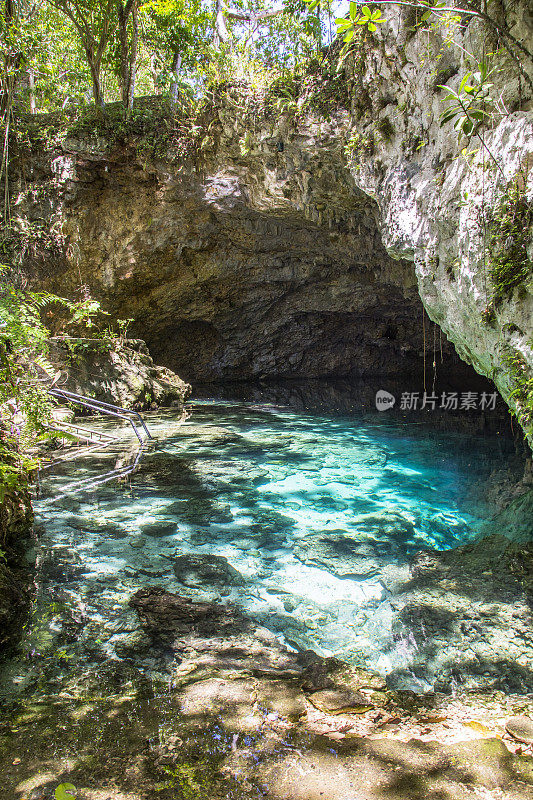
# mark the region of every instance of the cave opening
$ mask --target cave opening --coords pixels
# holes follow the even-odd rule
[[[201,393],[245,391],[244,384],[276,385],[312,383],[320,394],[327,383],[342,384],[344,393],[372,398],[380,388],[394,393],[494,392],[494,385],[461,359],[440,328],[429,319],[420,298],[413,259],[391,257],[383,244],[378,203],[360,190],[336,153],[311,153],[304,171],[297,171],[293,145],[282,154],[294,162],[292,169],[265,162],[260,175],[227,164],[205,175],[147,171],[120,157],[111,170],[96,162],[77,164],[77,180],[65,210],[72,251],[77,255],[51,271],[48,264],[36,264],[37,281],[53,290],[75,294],[81,282],[113,317],[133,320],[130,333],[146,341],[154,361],[174,371]]]

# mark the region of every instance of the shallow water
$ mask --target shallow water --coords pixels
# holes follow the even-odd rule
[[[118,659],[128,650],[129,663],[139,624],[127,601],[140,586],[155,585],[196,598],[234,602],[295,649],[310,649],[371,668],[386,676],[394,672],[413,675],[408,685],[416,690],[430,689],[446,654],[422,647],[419,630],[397,622],[397,587],[410,581],[409,562],[418,550],[451,550],[474,539],[495,510],[483,496],[482,485],[491,472],[511,461],[513,449],[506,439],[446,434],[376,416],[341,417],[294,413],[288,408],[216,401],[192,402],[190,418],[181,424],[171,413],[151,417],[150,426],[158,441],[143,452],[133,473],[125,474],[138,455],[136,447],[100,450],[42,473],[41,497],[37,504],[37,594],[32,621],[22,645],[27,658],[11,663],[3,675],[3,690],[18,691],[36,680],[42,662],[51,654],[66,668]],[[166,670],[160,659],[140,656],[136,666],[153,674]],[[222,557],[217,569],[205,570],[211,555]],[[204,556],[193,563],[174,559],[184,555]],[[105,481],[114,468],[119,470],[119,480]],[[505,656],[506,643],[496,644]],[[86,484],[105,480],[93,489]]]

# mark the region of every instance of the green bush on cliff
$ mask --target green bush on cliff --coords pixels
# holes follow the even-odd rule
[[[524,358],[520,353],[513,349],[508,348],[503,355],[502,362],[508,367],[511,383],[511,389],[510,396],[514,402],[515,408],[514,413],[527,435],[533,436],[533,376]],[[533,347],[533,341],[529,343]]]
[[[515,288],[519,286],[533,273],[533,265],[528,257],[527,247],[531,239],[533,230],[533,205],[526,198],[516,182],[507,192],[489,219],[490,276],[494,285],[493,300],[496,305],[502,300],[511,296]]]
[[[51,305],[59,306],[70,322],[78,326],[88,325],[99,310],[99,304],[91,300],[72,302],[49,293],[28,291],[23,281],[15,270],[0,264],[0,425],[2,433],[0,437],[0,503],[6,487],[12,486],[37,465],[25,454],[40,439],[49,437],[47,426],[50,419],[52,404],[46,388],[55,378],[55,370],[49,359],[49,331],[42,319],[45,309]]]

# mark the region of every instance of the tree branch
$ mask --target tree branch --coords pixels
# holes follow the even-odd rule
[[[496,23],[494,19],[484,12],[470,7],[465,8],[449,6],[434,8],[429,4],[420,3],[415,0],[365,0],[367,6],[376,5],[380,6],[385,5],[403,6],[425,11],[431,11],[437,15],[444,13],[454,13],[467,15],[484,20],[495,30],[510,41],[528,57],[533,60],[533,53],[511,34],[506,27]]]
[[[225,10],[224,15],[230,19],[240,20],[256,24],[261,24],[262,21],[279,15],[284,13],[284,9],[267,11],[251,12],[246,13],[236,10]]]

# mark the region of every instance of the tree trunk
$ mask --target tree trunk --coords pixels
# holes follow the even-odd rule
[[[136,71],[136,64],[138,44],[138,10],[139,0],[134,0],[123,6],[122,1],[117,1],[118,28],[120,47],[120,74],[122,99],[127,115],[132,111],[133,105]],[[131,42],[128,41],[128,21],[131,13],[132,19],[132,29]]]
[[[215,46],[220,46],[222,43],[227,41],[229,37],[229,33],[227,27],[223,9],[222,0],[216,0],[216,12],[214,33],[213,42]]]
[[[104,99],[102,91],[100,76],[100,61],[96,61],[90,51],[86,50],[86,53],[90,69],[93,87],[93,94],[95,105],[99,108],[104,109]]]
[[[129,64],[127,104],[126,105],[127,111],[131,112],[133,108],[136,74],[136,66],[138,46],[138,4],[134,3],[132,10],[132,34],[130,54]]]
[[[156,59],[157,57],[155,53],[150,56],[150,72],[153,84],[154,90],[154,94],[160,94],[160,87],[158,87],[158,72],[156,68]]]
[[[29,109],[31,115],[35,114],[36,109],[35,96],[35,83],[34,72],[31,67],[28,71],[29,102]]]
[[[128,108],[128,52],[127,29],[127,17],[122,2],[118,0],[117,4],[118,27],[118,31],[120,46],[120,77],[122,100],[125,107]]]
[[[171,103],[174,107],[177,105],[179,93],[179,74],[181,66],[182,61],[182,57],[179,52],[175,52],[173,57],[172,68],[174,79],[172,83],[170,92],[171,96]]]

